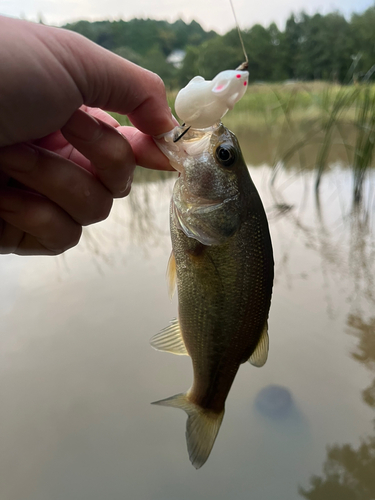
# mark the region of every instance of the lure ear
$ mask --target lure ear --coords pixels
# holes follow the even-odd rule
[[[216,82],[212,90],[212,92],[216,94],[220,94],[226,91],[226,90],[229,86],[230,83],[230,79],[221,79]]]
[[[194,83],[200,82],[204,82],[206,80],[201,76],[195,76],[189,83],[195,82]]]

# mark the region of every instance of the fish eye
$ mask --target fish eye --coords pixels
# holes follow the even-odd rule
[[[233,147],[229,145],[221,144],[216,150],[216,157],[220,164],[225,167],[229,167],[232,166],[236,159],[236,153]]]

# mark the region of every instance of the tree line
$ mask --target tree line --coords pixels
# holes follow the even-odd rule
[[[325,15],[317,14],[311,16],[304,13],[297,15],[292,14],[287,21],[284,30],[279,30],[274,22],[267,27],[257,24],[242,32],[243,40],[249,60],[250,82],[276,82],[288,80],[326,80],[344,83],[375,79],[375,4],[361,14],[353,14],[349,21],[338,12]],[[102,46],[138,64],[159,74],[169,88],[179,88],[184,85],[193,77],[199,75],[210,79],[224,69],[236,68],[244,59],[237,31],[234,29],[222,36],[213,31],[207,32],[195,21],[188,24],[181,20],[172,23],[147,19],[134,19],[130,21],[104,21],[96,22],[80,21],[63,27],[78,32]],[[167,58],[177,50],[185,52],[185,56],[180,65],[175,65]]]

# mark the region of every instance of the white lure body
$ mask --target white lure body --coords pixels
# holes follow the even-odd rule
[[[233,108],[235,104],[244,94],[247,88],[249,71],[227,70],[219,73],[212,81],[206,81],[203,77],[199,76],[194,77],[178,94],[176,98],[175,105],[176,114],[183,121],[185,125],[200,129],[210,127],[220,121],[227,111]]]

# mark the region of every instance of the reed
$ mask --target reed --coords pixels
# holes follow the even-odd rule
[[[358,204],[362,197],[363,186],[368,169],[374,166],[375,134],[375,86],[368,83],[344,86],[320,82],[303,84],[259,86],[249,86],[249,92],[238,105],[236,113],[228,116],[227,123],[236,131],[237,127],[244,127],[244,117],[246,113],[248,130],[261,126],[261,119],[263,115],[265,131],[272,134],[275,152],[273,173],[270,184],[274,184],[278,171],[282,168],[286,168],[293,156],[298,155],[301,171],[312,167],[316,170],[315,189],[318,194],[324,173],[329,164],[329,156],[332,146],[340,146],[346,150],[347,166],[352,168],[354,177],[353,188],[353,201]],[[319,146],[312,166],[305,152],[312,143]],[[349,137],[342,131],[349,126],[356,130]]]
[[[355,123],[357,130],[357,134],[353,159],[353,168],[354,180],[353,184],[354,194],[354,203],[359,204],[362,198],[363,186],[366,174],[373,161],[375,142],[375,94],[370,87],[366,85],[362,90],[360,99],[357,99],[357,114]]]
[[[341,87],[332,97],[332,88],[328,86],[323,92],[321,130],[323,138],[322,144],[317,156],[315,164],[316,172],[315,190],[318,191],[319,189],[322,176],[327,165],[328,156],[332,143],[334,129],[338,127],[339,122],[345,112],[351,107],[359,93],[359,88],[353,88]]]

